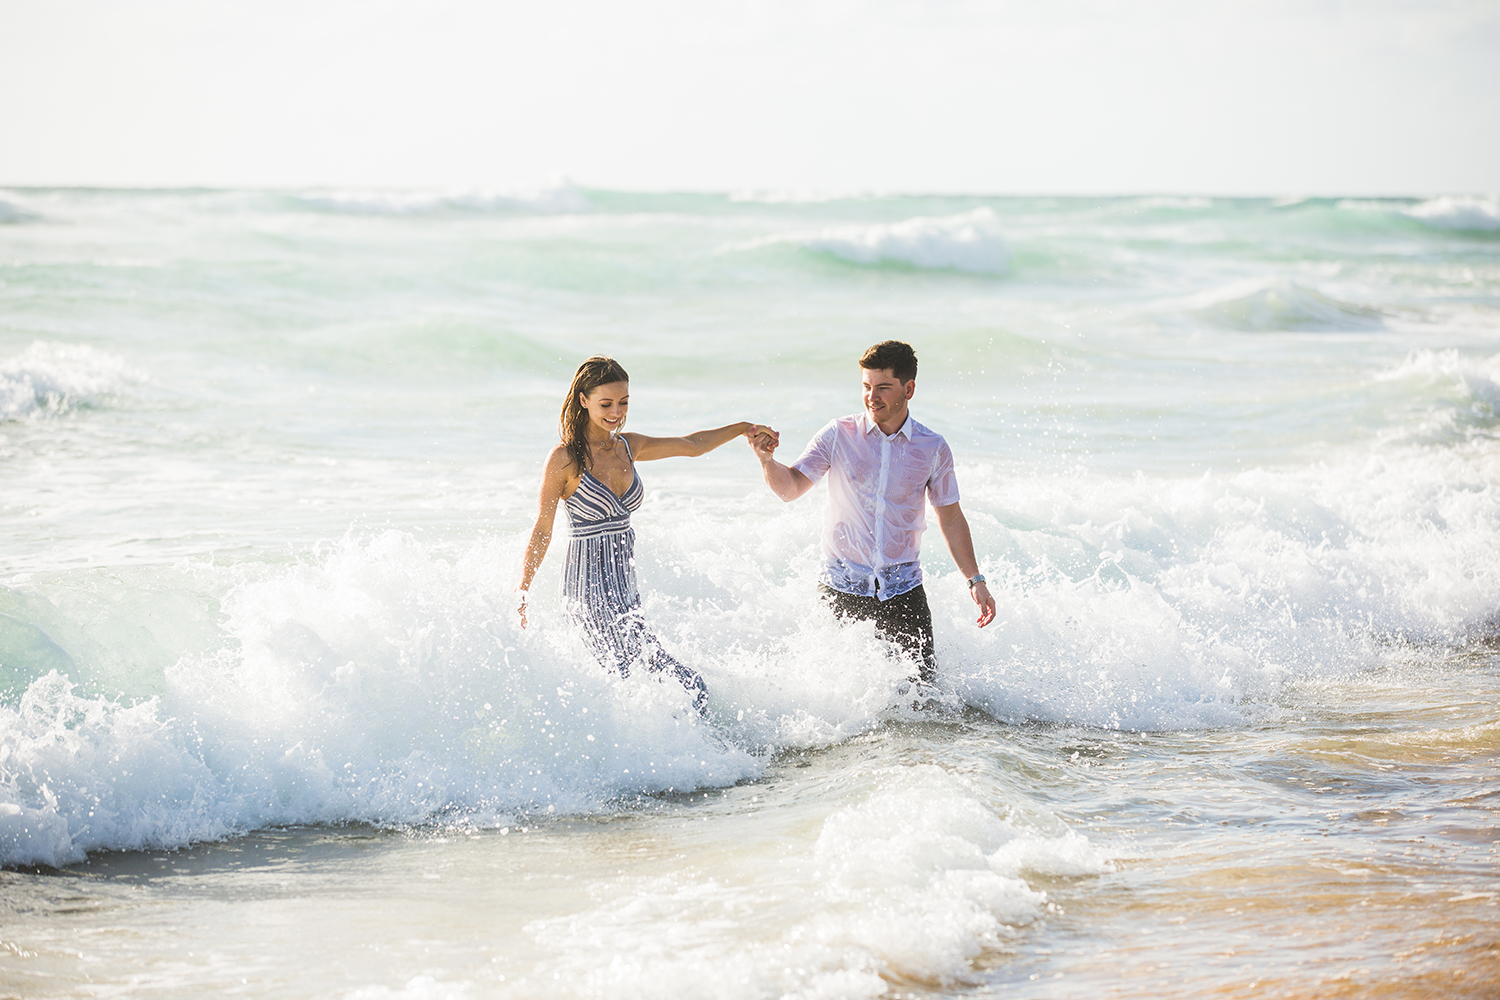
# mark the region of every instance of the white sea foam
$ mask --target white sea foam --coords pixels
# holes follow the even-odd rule
[[[1465,451],[1411,444],[1380,446],[1310,470],[1263,470],[1187,481],[1090,479],[999,482],[970,476],[966,497],[1001,612],[984,633],[973,629],[957,575],[930,582],[949,684],[999,718],[1065,721],[1137,729],[1185,728],[1235,722],[1272,706],[1289,679],[1340,677],[1377,664],[1406,644],[1461,644],[1486,626],[1500,606],[1500,511],[1493,494],[1500,477],[1500,450],[1490,441]],[[1046,530],[1022,529],[992,520],[991,511],[1012,511],[1011,523],[1047,525]]]
[[[590,206],[587,196],[570,182],[562,181],[552,185],[533,189],[511,190],[467,189],[429,190],[319,190],[302,192],[294,196],[299,203],[317,211],[366,215],[420,215],[440,213],[524,213],[563,214],[589,211]]]
[[[1410,352],[1401,364],[1393,368],[1376,373],[1373,379],[1383,382],[1414,380],[1427,384],[1447,383],[1460,395],[1471,398],[1476,402],[1493,408],[1500,407],[1500,353],[1484,359],[1461,354],[1457,349],[1419,349]]]
[[[381,986],[364,987],[348,994],[348,1000],[465,1000],[474,995],[472,983],[445,981],[431,975],[420,975],[410,978],[399,990]]]
[[[143,375],[119,356],[85,345],[37,341],[20,354],[0,362],[0,421],[66,413],[76,408],[100,405],[118,393],[129,383],[142,379]]]
[[[1468,196],[1444,196],[1428,200],[1404,210],[1404,214],[1437,228],[1455,230],[1494,232],[1500,231],[1500,199]]]
[[[25,858],[55,852],[60,820],[73,853],[97,847],[168,844],[273,822],[361,819],[413,823],[448,809],[497,815],[513,809],[589,810],[624,792],[720,784],[757,771],[754,761],[682,717],[683,692],[641,677],[622,683],[599,672],[556,611],[540,605],[535,629],[518,632],[503,601],[512,554],[488,542],[451,563],[398,533],[341,543],[306,564],[242,583],[224,600],[227,645],[219,654],[187,658],[168,673],[162,701],[130,705],[80,697],[56,674],[37,679],[4,726],[15,835],[9,848]],[[980,633],[957,575],[930,577],[946,685],[998,717],[1146,729],[1220,725],[1273,702],[1286,678],[1337,675],[1380,661],[1383,636],[1427,642],[1456,642],[1500,607],[1500,518],[1490,497],[1497,456],[1403,445],[1304,471],[1257,471],[1181,482],[1004,478],[964,469],[966,501],[1000,605],[999,620]],[[790,507],[774,518],[721,520],[659,502],[641,513],[641,570],[649,614],[677,655],[706,673],[721,734],[740,747],[812,746],[849,737],[883,715],[891,686],[911,667],[889,657],[869,626],[842,626],[812,601],[814,512]],[[1388,378],[1465,375],[1485,395],[1496,390],[1454,354],[1419,355]],[[150,769],[150,787],[114,783],[111,760],[134,755],[175,764]]]
[[[1109,862],[1076,833],[1051,836],[1013,825],[984,803],[982,793],[963,778],[928,763],[861,773],[862,791],[850,789],[842,806],[824,819],[815,837],[777,837],[773,856],[740,858],[741,879],[721,867],[712,879],[691,871],[647,881],[622,896],[566,917],[534,921],[525,929],[553,959],[537,971],[566,995],[663,997],[732,995],[870,998],[888,995],[894,983],[959,984],[972,978],[972,959],[1007,942],[1044,911],[1046,896],[1030,888],[1019,874],[1092,875],[1110,870]],[[758,942],[755,948],[735,947],[745,939]]]
[[[0,709],[0,861],[62,863],[99,848],[170,846],[274,823],[360,821],[415,824],[446,816],[483,824],[521,813],[586,813],[641,793],[719,786],[761,773],[764,751],[836,743],[885,719],[892,686],[913,669],[863,625],[843,625],[815,600],[817,507],[778,507],[768,515],[723,516],[659,497],[637,515],[645,612],[673,653],[706,675],[715,722],[698,723],[680,686],[639,675],[623,681],[599,669],[553,601],[538,601],[532,629],[519,630],[508,597],[519,537],[489,540],[447,556],[400,532],[344,539],[294,564],[199,570],[225,585],[222,649],[183,657],[140,698],[85,696],[66,675],[68,656],[56,651],[35,665],[18,702]],[[1461,643],[1500,609],[1499,449],[1491,439],[1462,448],[1384,444],[1312,467],[1186,479],[1036,476],[1014,479],[972,466],[960,470],[966,505],[1000,611],[982,632],[957,572],[929,575],[944,688],[998,718],[1155,730],[1232,724],[1271,712],[1289,680],[1342,678],[1425,644]],[[1411,359],[1405,378],[1496,367],[1439,354]],[[558,568],[548,564],[536,592],[547,593]]]
[[[1405,406],[1414,410],[1414,418],[1383,432],[1386,441],[1444,443],[1478,436],[1493,437],[1500,419],[1500,355],[1477,359],[1453,349],[1435,350],[1425,348],[1412,351],[1400,365],[1374,374],[1374,381],[1402,387]]]
[[[1010,255],[994,211],[986,206],[969,212],[948,216],[911,218],[898,223],[834,227],[813,231],[772,235],[740,246],[736,250],[776,244],[790,244],[862,265],[897,264],[916,268],[999,275],[1009,271]]]
[[[697,719],[682,688],[643,676],[614,682],[595,666],[571,630],[540,619],[530,631],[519,630],[510,607],[495,608],[484,595],[509,592],[494,575],[515,560],[487,545],[452,564],[426,553],[407,535],[392,532],[363,543],[347,540],[308,564],[241,583],[224,599],[228,645],[216,654],[186,657],[165,673],[162,695],[135,702],[84,696],[55,669],[30,683],[17,707],[0,707],[0,786],[11,809],[0,821],[7,862],[66,863],[93,849],[171,846],[273,823],[357,821],[417,823],[442,814],[503,818],[513,810],[579,812],[599,808],[615,796],[731,783],[759,767],[743,750],[729,749]]]

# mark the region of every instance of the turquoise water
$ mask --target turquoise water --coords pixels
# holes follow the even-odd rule
[[[0,856],[0,983],[19,995],[529,996],[1234,995],[1491,995],[1500,979],[1496,875],[1500,577],[1500,206],[1494,200],[854,198],[645,194],[564,188],[523,196],[481,192],[8,190],[0,192]],[[533,629],[518,629],[511,593],[566,380],[583,356],[610,352],[632,372],[632,429],[668,435],[745,418],[776,425],[792,453],[828,418],[858,408],[857,355],[888,336],[911,341],[922,360],[913,413],[954,445],[965,508],[1000,614],[983,632],[935,531],[925,551],[946,707],[920,716],[889,706],[902,665],[865,628],[839,626],[814,602],[821,492],[788,506],[770,496],[746,447],[642,466],[649,498],[636,519],[645,613],[710,686],[712,723],[693,721],[680,690],[602,675],[556,606],[558,552],[542,567]]]

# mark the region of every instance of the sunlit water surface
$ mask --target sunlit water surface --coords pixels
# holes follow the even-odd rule
[[[1500,568],[1500,209],[1487,199],[1323,200],[864,198],[817,202],[562,189],[538,193],[0,191],[0,855],[0,996],[539,997],[1491,997],[1500,994]],[[966,512],[1001,612],[983,633],[936,531],[925,545],[945,704],[913,713],[890,699],[906,668],[863,626],[843,627],[815,602],[820,495],[786,506],[769,495],[745,446],[641,467],[649,498],[636,519],[644,609],[668,644],[709,681],[712,719],[701,724],[674,687],[602,674],[556,605],[561,545],[542,570],[533,628],[519,629],[510,594],[563,387],[581,357],[607,351],[632,371],[632,428],[669,434],[744,418],[776,423],[793,453],[826,419],[857,407],[857,353],[885,336],[911,340],[922,358],[915,414],[954,444]]]

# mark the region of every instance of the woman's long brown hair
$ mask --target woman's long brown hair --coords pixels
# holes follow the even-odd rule
[[[593,356],[581,364],[575,373],[561,412],[559,428],[561,440],[580,472],[591,469],[592,461],[587,438],[588,414],[580,402],[580,396],[586,397],[599,386],[616,382],[629,382],[629,376],[618,362],[606,356]]]

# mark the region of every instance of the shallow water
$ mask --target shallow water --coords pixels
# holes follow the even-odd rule
[[[1,873],[12,987],[21,996],[102,995],[412,996],[853,995],[1070,997],[1098,991],[1124,996],[1491,996],[1500,984],[1497,852],[1500,658],[1488,653],[1453,663],[1448,684],[1422,671],[1296,692],[1296,723],[1184,733],[1126,733],[1057,725],[1002,725],[975,711],[922,721],[889,721],[840,744],[781,753],[757,780],[726,788],[632,799],[592,818],[541,817],[495,831],[460,822],[394,831],[358,825],[280,828],[172,852],[103,853],[62,871]]]
[[[1493,644],[1500,601],[1500,250],[1493,201],[873,198],[817,202],[561,190],[532,199],[461,193],[0,191],[0,861],[0,996],[361,996],[1491,996],[1500,990],[1499,661]],[[633,374],[633,429],[667,434],[742,418],[776,423],[792,453],[828,418],[858,406],[853,357],[886,335],[911,340],[923,361],[914,413],[953,443],[965,508],[1001,611],[982,633],[937,533],[924,546],[946,706],[917,716],[889,702],[906,668],[864,627],[843,628],[814,602],[820,495],[785,506],[768,494],[745,447],[641,467],[649,498],[636,519],[644,609],[674,653],[708,678],[713,721],[700,725],[673,687],[600,673],[555,605],[540,599],[533,629],[519,630],[509,597],[562,387],[581,356],[613,352]],[[534,590],[556,592],[555,551]]]

